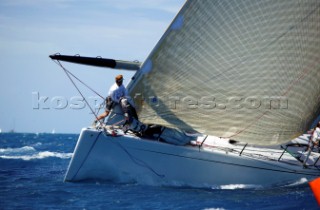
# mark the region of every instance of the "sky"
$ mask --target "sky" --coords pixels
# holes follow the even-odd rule
[[[161,37],[177,13],[184,4],[185,0],[96,0],[1,0],[0,5],[0,126],[1,132],[8,132],[12,130],[16,132],[41,133],[51,133],[54,129],[55,133],[79,133],[82,128],[92,125],[94,118],[88,106],[82,101],[81,97],[62,69],[47,56],[57,53],[68,55],[78,55],[93,57],[99,57],[132,61],[136,60],[143,62]],[[124,84],[128,83],[134,72],[95,67],[66,63],[62,63],[65,68],[79,78],[102,96],[106,96],[109,88],[114,82],[114,77],[119,74],[123,74],[125,78]],[[77,83],[89,104],[96,109],[102,101],[98,96],[79,83]]]

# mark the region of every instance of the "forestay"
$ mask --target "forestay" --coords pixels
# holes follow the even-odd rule
[[[128,88],[135,101],[139,115],[139,119],[143,122],[196,131],[217,136],[230,138],[256,144],[265,145],[275,144],[287,141],[306,131],[319,113],[320,91],[320,0],[314,0],[230,0],[226,1],[212,0],[189,0],[185,4],[132,81]]]

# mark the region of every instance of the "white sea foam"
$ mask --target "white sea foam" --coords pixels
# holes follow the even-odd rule
[[[216,189],[229,190],[244,189],[258,189],[263,187],[259,185],[243,184],[231,184],[229,185],[223,185],[212,187],[212,189]]]
[[[293,183],[286,185],[289,187],[291,187],[301,185],[308,182],[309,181],[305,178],[301,178],[301,179]]]
[[[72,157],[72,153],[65,153],[46,151],[37,151],[34,147],[28,146],[23,146],[25,147],[17,148],[0,148],[0,158],[5,159],[20,159],[28,161],[28,160],[39,159],[43,159],[52,157],[56,158],[67,159]]]
[[[206,209],[202,209],[205,210],[226,210],[223,208],[204,208]]]
[[[34,147],[28,146],[23,146],[25,147],[17,148],[0,148],[0,154],[15,153],[30,152],[36,151]]]
[[[31,155],[0,155],[0,158],[7,159],[20,159],[28,161],[28,160],[41,159],[52,157],[60,158],[63,159],[67,159],[72,157],[72,153],[64,153],[52,152],[46,151],[44,152],[39,152],[35,154]]]
[[[40,142],[38,142],[32,145],[33,146],[37,146],[35,147],[40,146],[43,144]]]

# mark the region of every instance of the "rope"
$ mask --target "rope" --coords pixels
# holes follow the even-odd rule
[[[152,172],[156,175],[161,178],[163,178],[166,176],[162,174],[160,174],[157,172],[150,166],[145,162],[144,161],[139,159],[135,157],[124,147],[119,143],[121,142],[115,141],[110,141],[120,147],[129,157],[134,163],[142,167],[146,168]],[[107,135],[104,131],[104,135],[106,135],[107,137]]]
[[[97,115],[101,109],[101,108],[105,106],[105,100],[104,102],[100,104],[98,109],[96,113]]]
[[[74,180],[80,170],[87,159],[88,157],[95,145],[102,132],[99,132],[99,133],[95,139],[94,142],[86,155],[80,166],[75,174],[72,178],[71,180]]]
[[[102,96],[92,88],[86,84],[72,73],[68,70],[62,66],[62,64],[58,61],[53,61],[56,63],[68,73],[81,83],[89,89],[94,93],[100,97],[100,98],[104,99],[104,97]]]
[[[125,119],[121,120],[111,125],[113,126],[117,125],[123,122],[124,121],[126,120]]]
[[[77,90],[78,92],[81,96],[91,111],[93,115],[94,113],[95,118],[98,118],[97,114],[94,111],[82,93],[73,80],[70,75],[70,74],[80,81],[83,84],[87,87],[91,89],[90,90],[94,91],[96,94],[96,91],[95,91],[85,84],[80,80],[76,77],[70,72],[58,61],[54,62],[56,63],[62,68],[69,79]],[[101,97],[99,94],[98,95]],[[102,98],[104,99],[103,96]]]

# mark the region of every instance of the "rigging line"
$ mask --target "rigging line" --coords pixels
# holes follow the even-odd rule
[[[102,132],[101,130],[95,139],[93,143],[85,157],[80,166],[75,174],[72,178],[71,180],[74,180],[80,170],[87,159],[88,157],[95,145]]]
[[[117,122],[116,121],[113,125],[112,123],[112,126],[115,126],[125,121],[125,119],[121,120]]]
[[[150,166],[145,162],[144,161],[137,158],[132,155],[126,148],[122,146],[120,142],[116,141],[110,141],[120,147],[129,157],[134,163],[140,166],[148,169],[156,175],[161,178],[165,178],[165,175],[164,174],[160,174],[157,172]],[[108,135],[105,132],[104,130],[104,135]]]
[[[69,71],[67,69],[66,71],[81,83],[93,92],[101,98],[104,99],[106,99],[98,93],[89,86],[82,81],[77,77]]]
[[[99,105],[99,109],[97,110],[96,114],[98,114],[101,108],[104,107],[105,102],[104,102]]]
[[[72,76],[85,86],[98,96],[104,100],[104,97],[102,96],[92,88],[85,83],[81,80],[68,70],[65,68],[61,66],[63,65],[58,61],[54,61],[55,63],[59,62],[58,65],[61,67]],[[98,109],[96,114],[95,114],[96,116],[99,112],[101,108],[105,103],[105,100],[104,102],[100,104],[99,109]]]
[[[94,113],[95,118],[98,118],[97,114],[94,111],[84,96],[80,90],[72,79],[70,75],[69,76],[68,72],[58,60],[57,62],[62,69],[63,69],[67,76],[70,80],[74,86],[77,90],[78,92],[81,96],[88,106],[92,113],[93,115]]]
[[[62,65],[59,61],[55,61],[53,62],[58,62],[59,67],[60,66],[67,72],[81,83],[89,89],[94,93],[100,97],[100,98],[104,99],[106,99],[102,96],[92,88],[86,84],[72,73],[68,70],[66,68],[62,67]]]

